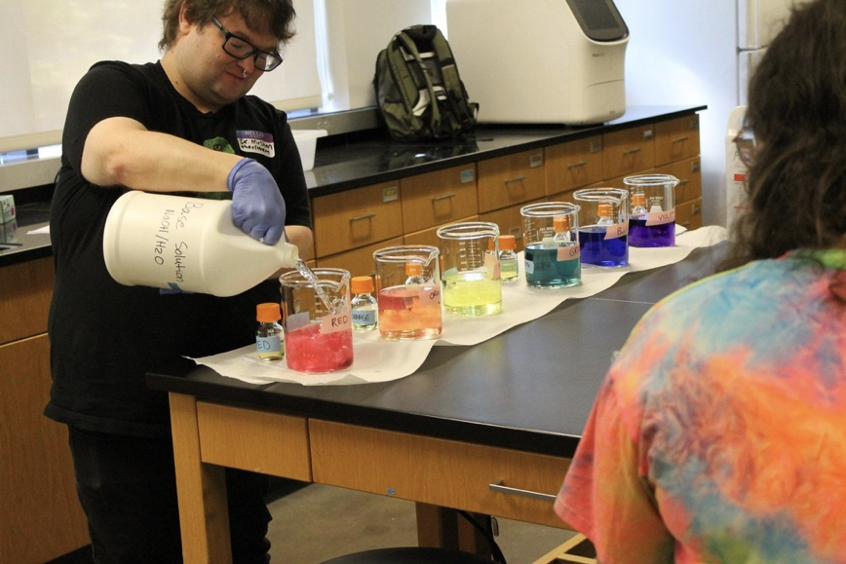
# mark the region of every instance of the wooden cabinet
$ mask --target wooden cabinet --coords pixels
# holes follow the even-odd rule
[[[352,276],[365,276],[375,274],[375,263],[373,257],[374,252],[382,248],[403,244],[403,237],[397,237],[361,247],[354,248],[347,251],[326,257],[319,258],[315,261],[318,267],[324,267],[337,268],[348,270]]]
[[[402,209],[403,231],[407,234],[461,220],[478,213],[478,207],[475,163],[465,166],[452,168],[403,178],[400,183]]]
[[[655,167],[698,156],[700,152],[699,115],[693,115],[659,122],[655,123]]]
[[[541,198],[546,194],[543,151],[540,149],[484,160],[477,163],[479,213],[481,214]]]
[[[402,213],[398,183],[383,183],[367,187],[315,198],[312,203],[314,223],[316,257],[320,265],[320,258],[403,235]]]
[[[519,495],[533,492],[555,496],[570,464],[570,459],[401,433],[319,420],[309,419],[309,433],[314,481],[444,507],[460,507],[469,511],[561,528],[569,528],[553,513],[551,501]],[[508,494],[495,490],[491,485],[512,488]],[[449,474],[449,480],[442,479],[445,474]]]
[[[603,178],[608,179],[631,174],[650,169],[655,165],[654,125],[648,124],[603,135],[603,164],[604,174]]]
[[[0,287],[5,292],[0,307],[0,401],[0,516],[0,562],[38,563],[52,560],[88,544],[87,527],[76,493],[66,427],[44,417],[42,413],[48,400],[51,382],[47,331],[47,317],[54,281],[51,257],[0,267]]]
[[[603,141],[601,135],[555,145],[545,148],[545,162],[546,192],[548,196],[570,191],[599,181],[604,178],[603,159]]]
[[[497,223],[501,234],[514,234],[521,250],[522,222],[520,207],[542,201],[573,201],[573,190],[589,187],[623,187],[624,176],[652,172],[672,174],[681,180],[676,191],[677,221],[691,230],[701,226],[702,188],[700,158],[699,117],[694,114],[635,125],[607,133],[601,133],[544,147],[491,158],[483,158],[474,163],[421,174],[412,174],[397,181],[314,198],[313,204],[317,265],[344,268],[357,275],[374,273],[372,254],[376,249],[399,244],[440,246],[436,231],[439,226],[454,222],[479,220]]]

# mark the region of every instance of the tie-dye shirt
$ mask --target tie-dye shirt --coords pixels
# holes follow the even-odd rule
[[[645,564],[655,562],[799,563],[846,562],[846,307],[834,299],[828,286],[845,275],[846,250],[794,253],[778,260],[758,261],[688,286],[656,305],[637,325],[604,381],[574,459],[554,507],[560,517],[595,543],[600,562]],[[801,259],[810,254],[824,266]]]

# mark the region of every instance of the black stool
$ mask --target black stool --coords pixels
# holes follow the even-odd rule
[[[326,561],[320,564],[493,564],[493,561],[471,553],[430,547],[393,547],[366,551],[337,557]]]

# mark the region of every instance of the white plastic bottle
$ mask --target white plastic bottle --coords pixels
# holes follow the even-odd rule
[[[372,276],[358,276],[352,278],[350,283],[353,296],[350,304],[351,308],[353,329],[357,331],[368,331],[376,329],[378,324],[377,317],[378,301],[372,294],[374,289]]]
[[[239,294],[257,285],[281,268],[297,267],[300,262],[297,247],[283,240],[272,246],[258,242],[233,224],[231,201],[146,193],[133,190],[120,197],[110,211],[105,224],[103,250],[107,270],[116,281],[125,285],[139,285],[190,292],[205,293],[223,297]]]

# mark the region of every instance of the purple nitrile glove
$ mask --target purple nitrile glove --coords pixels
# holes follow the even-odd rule
[[[268,245],[274,245],[283,237],[286,213],[286,206],[277,184],[268,170],[253,159],[243,158],[230,171],[227,182],[228,187],[233,194],[233,218],[235,225],[254,238]]]

